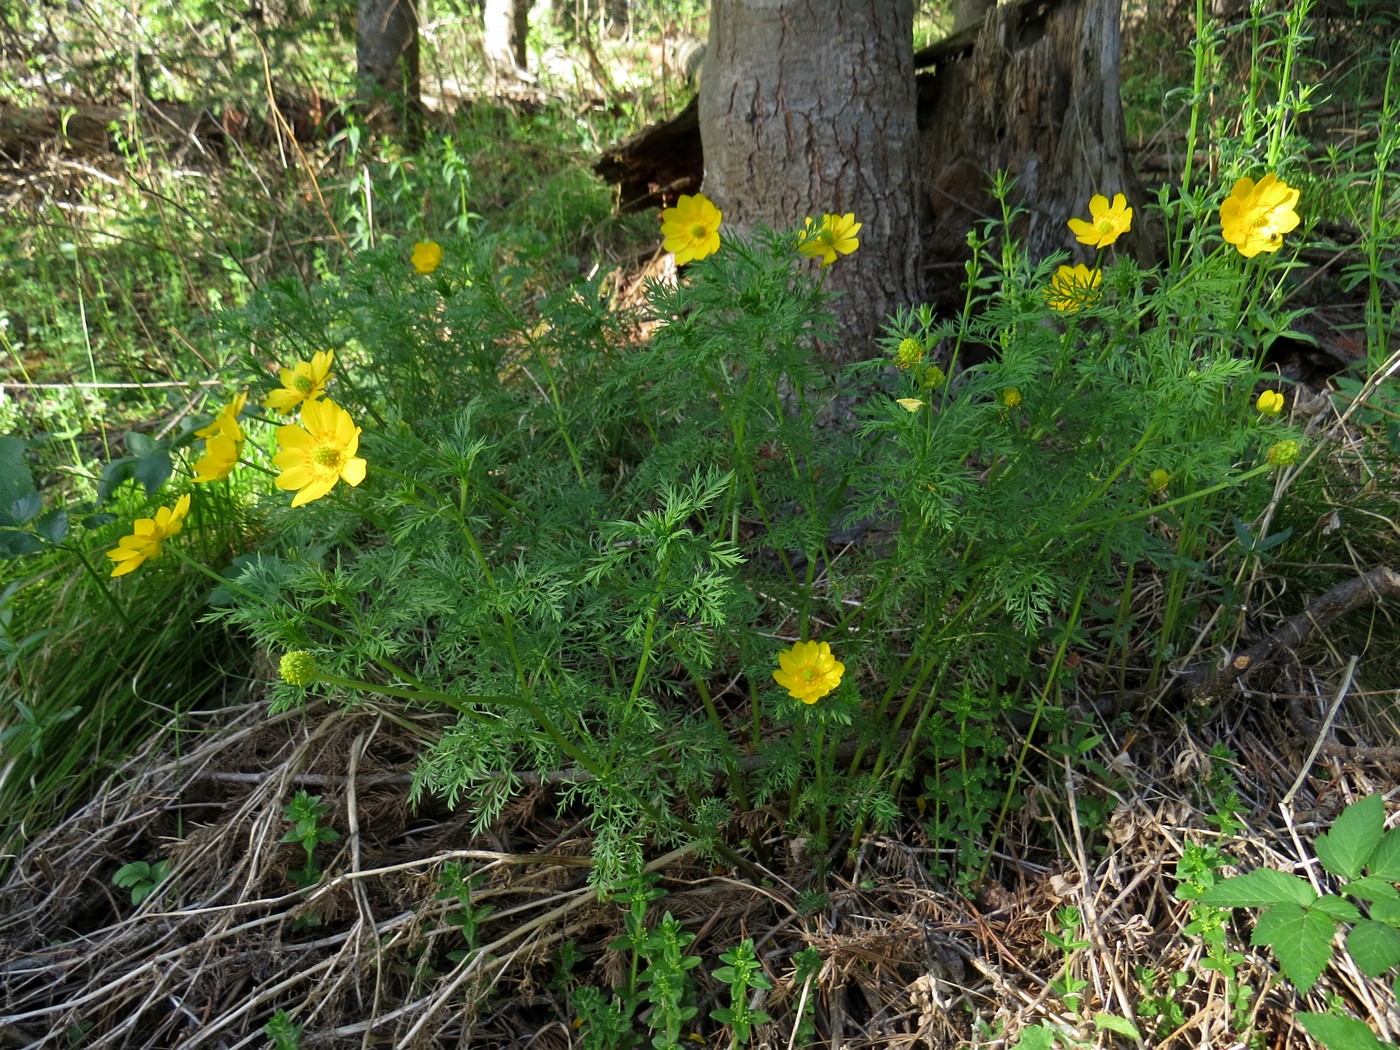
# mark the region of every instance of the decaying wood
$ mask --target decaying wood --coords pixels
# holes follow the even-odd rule
[[[619,186],[619,209],[624,212],[638,211],[670,204],[681,194],[693,194],[700,190],[704,169],[698,114],[698,97],[694,97],[681,112],[660,124],[649,125],[634,135],[605,149],[593,169],[605,181]]]
[[[918,122],[922,157],[919,180],[927,205],[921,220],[922,258],[926,266],[960,261],[966,254],[966,232],[980,220],[999,212],[988,190],[993,173],[1005,169],[1017,179],[1012,201],[1028,210],[1028,218],[1017,232],[1033,259],[1076,246],[1064,223],[1071,216],[1085,217],[1091,194],[1125,192],[1136,206],[1134,228],[1118,245],[1148,262],[1154,249],[1143,193],[1129,163],[1118,89],[1119,0],[1018,0],[995,7],[983,21],[915,53]],[[594,167],[601,177],[620,186],[623,210],[652,208],[700,188],[705,166],[694,102],[679,114],[608,148]]]
[[[1089,196],[1124,192],[1135,206],[1134,228],[1118,245],[1147,262],[1152,252],[1144,196],[1129,162],[1119,92],[1118,66],[1120,0],[1039,0],[995,7],[983,23],[969,52],[960,41],[945,41],[941,52],[919,56],[939,63],[933,75],[920,77],[920,111],[930,223],[925,236],[926,258],[943,262],[965,257],[967,231],[983,218],[1001,215],[988,187],[993,174],[1004,170],[1016,180],[1010,200],[1025,210],[1025,219],[1014,232],[1033,260],[1057,251],[1074,250],[1089,262],[1091,253],[1077,246],[1065,223],[1072,216],[1086,217]]]
[[[1203,704],[1219,699],[1246,674],[1274,661],[1283,653],[1293,651],[1306,642],[1324,626],[1366,602],[1400,597],[1400,575],[1385,566],[1379,566],[1361,576],[1336,585],[1269,635],[1244,651],[1229,657],[1209,678],[1190,689],[1189,696],[1193,703]]]

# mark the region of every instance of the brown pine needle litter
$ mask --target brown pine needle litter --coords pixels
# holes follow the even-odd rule
[[[590,839],[558,811],[548,786],[530,786],[485,837],[468,839],[469,819],[428,800],[414,812],[407,802],[413,753],[438,727],[432,718],[320,703],[273,717],[257,702],[193,715],[115,771],[92,801],[12,858],[0,894],[0,1046],[235,1047],[267,1045],[261,1028],[274,1008],[293,1010],[304,1047],[582,1047],[556,960],[567,942],[579,957],[572,979],[605,987],[622,977],[626,955],[606,948],[622,931],[622,905],[601,901],[586,883]],[[750,936],[774,986],[756,1004],[774,1019],[756,1031],[755,1046],[907,1047],[1012,1046],[1025,1028],[1048,1023],[1081,1032],[1088,1045],[1131,1045],[1127,1037],[1095,1032],[1088,1018],[1109,1013],[1133,1022],[1148,1047],[1233,1047],[1246,1022],[1277,1047],[1304,1045],[1291,1015],[1335,998],[1389,1039],[1400,1027],[1388,989],[1358,972],[1341,952],[1305,1002],[1276,974],[1272,957],[1248,947],[1248,918],[1230,925],[1230,947],[1244,956],[1236,977],[1254,990],[1248,1019],[1228,1003],[1221,974],[1204,967],[1201,940],[1184,934],[1190,903],[1176,899],[1176,867],[1189,843],[1214,845],[1235,862],[1221,876],[1263,866],[1319,878],[1311,844],[1349,801],[1396,788],[1395,696],[1369,689],[1352,661],[1305,665],[1289,655],[1266,680],[1246,675],[1209,721],[1152,711],[1153,727],[1121,735],[1105,725],[1093,756],[1110,781],[1047,760],[971,897],[929,878],[932,851],[912,807],[900,827],[868,838],[853,860],[831,877],[827,907],[802,916],[797,893],[810,879],[813,860],[770,823],[764,829],[774,847],[761,886],[674,849],[650,861],[666,894],[650,906],[650,924],[669,910],[696,939],[686,949],[707,961],[695,971],[703,1015],[720,1002],[711,972],[718,954]],[[300,788],[330,803],[325,823],[341,832],[318,884],[301,893],[288,875],[303,862],[300,846],[283,842],[285,803]],[[480,875],[472,902],[493,905],[471,949],[446,918],[457,902],[438,898],[442,865],[455,860]],[[1202,780],[1220,763],[1219,743],[1228,746],[1242,830],[1225,838],[1203,818]],[[1071,974],[1085,983],[1077,1016],[1052,987],[1064,957],[1045,940],[1066,905],[1078,909],[1085,948],[1072,956]],[[115,869],[136,858],[170,861],[170,875],[137,907],[111,881]],[[1168,1031],[1144,1013],[1146,970],[1187,975],[1172,994],[1183,1019]],[[822,959],[815,976],[799,982],[791,959],[810,946]],[[1084,825],[1079,803],[1090,795],[1108,808],[1101,831]],[[702,1045],[724,1045],[718,1025],[696,1022]],[[1049,831],[1060,848],[1053,854],[1022,846]]]

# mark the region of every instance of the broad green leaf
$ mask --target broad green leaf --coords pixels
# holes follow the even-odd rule
[[[1057,1040],[1057,1032],[1043,1023],[1034,1027],[1025,1029],[1021,1033],[1012,1050],[1052,1050]]]
[[[1138,1041],[1141,1037],[1137,1028],[1126,1018],[1116,1015],[1100,1013],[1093,1016],[1093,1021],[1097,1030],[1108,1030],[1125,1036]]]
[[[43,545],[37,537],[28,532],[0,531],[0,558],[13,558],[35,553],[43,549]]]
[[[32,473],[25,459],[26,444],[23,440],[3,434],[0,438],[0,507],[7,507],[22,497],[35,490]]]
[[[173,463],[168,453],[162,449],[149,456],[138,460],[133,469],[132,474],[145,488],[147,496],[153,498],[173,472]]]
[[[1368,875],[1358,879],[1348,882],[1345,889],[1348,896],[1367,901],[1400,900],[1400,893],[1390,881],[1378,876]]]
[[[1267,945],[1272,948],[1284,972],[1301,994],[1306,994],[1314,985],[1331,958],[1334,923],[1325,915],[1307,910],[1294,903],[1284,903],[1273,906],[1259,915],[1250,941],[1255,947]]]
[[[1223,907],[1262,907],[1287,902],[1299,905],[1310,905],[1317,899],[1317,894],[1305,880],[1273,869],[1262,868],[1246,874],[1225,879],[1210,888],[1199,898],[1202,903]]]
[[[1395,828],[1385,833],[1370,859],[1367,866],[1370,874],[1393,883],[1400,882],[1400,828]]]
[[[1324,868],[1333,875],[1348,879],[1359,878],[1363,867],[1376,850],[1384,829],[1384,804],[1379,794],[1372,794],[1351,804],[1336,818],[1329,833],[1319,836],[1315,844],[1316,853]]]
[[[1346,939],[1347,950],[1360,969],[1369,977],[1376,978],[1400,962],[1400,931],[1391,926],[1370,920],[1362,920],[1351,930]]]
[[[149,436],[139,432],[129,431],[124,434],[125,446],[130,454],[138,458],[145,458],[161,450],[161,444]]]
[[[1372,901],[1370,909],[1370,919],[1400,928],[1400,900],[1386,899]]]
[[[12,502],[8,508],[8,519],[5,524],[21,525],[26,524],[38,515],[42,508],[42,501],[37,491],[30,491]]]
[[[43,514],[35,523],[34,528],[35,532],[50,543],[56,545],[63,542],[69,532],[69,519],[66,511],[59,508],[54,508]]]
[[[97,499],[100,504],[106,503],[121,484],[132,477],[137,461],[135,457],[127,456],[110,461],[103,469],[97,488]]]
[[[1361,913],[1357,907],[1349,901],[1335,895],[1328,894],[1320,898],[1309,907],[1330,917],[1335,921],[1349,923],[1358,921],[1361,917]]]
[[[1327,1014],[1300,1012],[1296,1017],[1307,1033],[1330,1050],[1394,1050],[1394,1045],[1380,1041],[1367,1025],[1357,1019]]]

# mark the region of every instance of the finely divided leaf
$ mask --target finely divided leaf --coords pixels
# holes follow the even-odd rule
[[[1362,920],[1350,932],[1346,939],[1347,950],[1360,969],[1369,977],[1376,978],[1400,962],[1400,932],[1391,926],[1369,920]]]
[[[1347,879],[1357,878],[1381,841],[1384,825],[1384,804],[1379,794],[1372,794],[1348,806],[1335,820],[1330,832],[1319,837],[1315,844],[1317,856],[1326,870],[1332,874]]]
[[[1335,927],[1331,919],[1320,913],[1309,911],[1291,902],[1273,906],[1259,915],[1250,941],[1255,947],[1266,945],[1272,947],[1286,976],[1293,982],[1300,994],[1306,994],[1313,986],[1330,960]]]
[[[1243,875],[1227,878],[1208,889],[1200,898],[1202,903],[1223,907],[1261,907],[1288,902],[1297,905],[1311,905],[1317,898],[1317,894],[1305,880],[1273,869],[1262,868]]]

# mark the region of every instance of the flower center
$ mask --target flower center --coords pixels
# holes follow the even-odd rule
[[[692,225],[691,232],[692,238],[696,240],[702,240],[708,237],[708,229],[703,223],[697,222]]]
[[[1100,233],[1111,233],[1114,229],[1114,224],[1112,220],[1108,218],[1102,218],[1099,222],[1097,227]]]
[[[342,451],[331,446],[321,445],[314,450],[311,457],[314,463],[319,467],[338,471],[342,465],[343,455]]]
[[[311,393],[313,385],[311,378],[305,375],[297,375],[294,380],[293,385],[298,392],[304,395]]]

